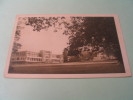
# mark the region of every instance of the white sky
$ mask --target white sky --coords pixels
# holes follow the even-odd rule
[[[35,31],[33,31],[33,27],[29,26],[25,26],[24,30],[23,28],[21,32],[21,37],[19,41],[20,44],[21,42],[22,46],[20,50],[21,51],[27,50],[28,51],[32,51],[39,52],[41,50],[45,50],[52,51],[52,53],[58,54],[62,54],[63,51],[65,47],[67,47],[68,40],[68,36],[62,34],[64,30],[63,29],[57,32],[53,32],[53,28],[48,29],[47,31],[43,29],[39,32]]]

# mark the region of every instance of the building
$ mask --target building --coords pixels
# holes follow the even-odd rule
[[[52,54],[52,52],[50,51],[42,50],[39,52],[35,52],[27,51],[23,51],[17,52],[12,54],[11,58],[11,62],[14,63],[62,63],[63,61],[63,56],[62,55]]]

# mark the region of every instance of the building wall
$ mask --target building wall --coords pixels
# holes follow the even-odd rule
[[[62,56],[61,55],[53,54],[51,53],[53,52],[42,50],[41,51],[37,53],[38,52],[24,51],[18,52],[14,54],[12,54],[11,59],[11,61],[15,63],[24,62],[36,62],[51,63],[62,63],[63,61]]]

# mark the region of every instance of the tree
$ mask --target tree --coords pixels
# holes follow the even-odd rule
[[[73,25],[68,27],[67,27],[70,33],[69,32],[70,38],[69,42],[70,46],[71,53],[72,52],[77,48],[81,46],[87,45],[88,44],[92,44],[94,46],[98,46],[103,47],[106,54],[109,55],[113,54],[113,55],[117,57],[120,62],[123,62],[119,43],[116,29],[114,19],[113,17],[86,17],[82,18],[76,17],[78,18],[71,18],[73,19],[72,22],[74,24],[70,24]],[[72,30],[71,28],[72,27]]]
[[[63,52],[63,56],[64,62],[67,62],[68,60],[68,49],[66,47]]]

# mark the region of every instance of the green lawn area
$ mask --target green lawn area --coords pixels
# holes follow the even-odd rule
[[[100,73],[123,73],[125,72],[124,67],[122,64],[114,63],[105,63],[95,64],[85,63],[79,64],[81,63],[74,64],[69,63],[65,64],[42,64],[38,65],[32,64],[27,64],[29,65],[23,64],[19,65],[18,63],[18,65],[14,65],[14,67],[12,64],[12,68],[10,65],[10,68],[9,73],[15,73],[30,74],[79,74]]]

